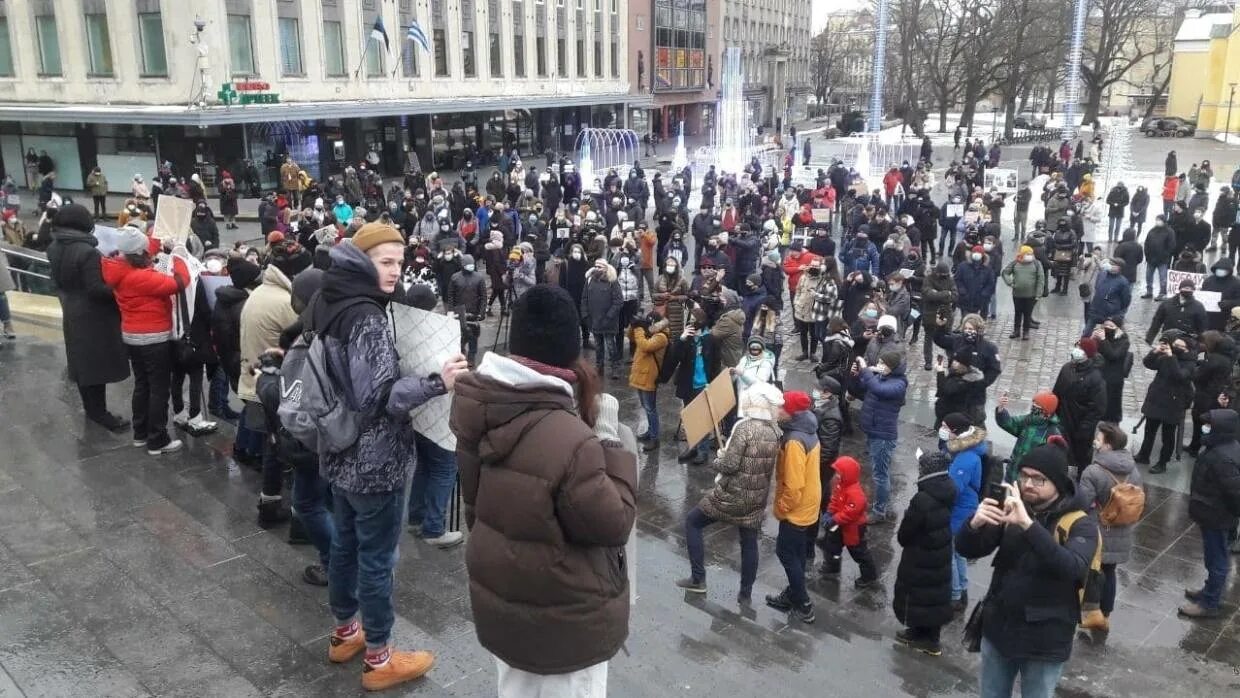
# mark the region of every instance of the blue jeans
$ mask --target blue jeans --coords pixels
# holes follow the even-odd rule
[[[445,512],[456,483],[457,473],[457,463],[455,453],[442,448],[420,433],[415,432],[415,442],[417,457],[417,466],[413,475],[409,498],[408,522],[412,525],[421,525],[423,538],[437,538],[443,535],[445,530]]]
[[[875,500],[872,507],[876,513],[885,514],[887,510],[890,493],[890,476],[889,471],[891,458],[897,441],[867,437],[867,445],[873,473]]]
[[[699,507],[695,507],[686,515],[685,524],[686,540],[690,562],[692,579],[702,583],[705,579],[703,529],[717,521],[706,515]],[[741,549],[741,574],[740,591],[746,594],[750,593],[757,574],[758,562],[758,529],[737,527]]]
[[[398,544],[403,516],[404,500],[403,489],[378,494],[354,494],[333,486],[332,491],[336,535],[331,548],[329,572],[329,606],[338,625],[346,624],[356,617],[359,610],[368,648],[378,649],[387,645],[394,620],[392,597],[394,567],[398,558]]]
[[[794,605],[802,606],[810,602],[805,583],[806,540],[817,530],[816,525],[800,526],[780,520],[776,542],[776,554],[784,569],[788,580],[787,595]]]
[[[1228,546],[1228,531],[1224,529],[1210,529],[1201,527],[1203,546],[1204,563],[1208,574],[1207,579],[1203,587],[1200,604],[1205,608],[1216,609],[1221,606],[1221,597],[1225,587],[1230,561],[1230,556]]]
[[[644,411],[648,424],[648,428],[646,432],[646,436],[651,439],[658,439],[660,430],[659,419],[657,409],[657,391],[646,391],[638,390],[637,393],[640,403]]]
[[[1020,677],[1022,698],[1052,698],[1057,684],[1063,671],[1064,663],[1026,660],[1010,660],[1001,655],[998,651],[984,636],[981,642],[981,653],[982,663],[979,698],[1010,698],[1016,677]]]
[[[330,486],[327,481],[320,476],[317,465],[299,467],[294,470],[292,488],[293,506],[295,514],[300,521],[306,534],[319,554],[320,563],[325,569],[329,569],[330,552],[335,536],[335,529],[331,514],[331,504],[332,498]]]
[[[968,591],[967,564],[967,559],[952,550],[952,597],[953,601],[958,600]]]
[[[1153,282],[1155,271],[1159,274],[1160,292],[1156,295],[1166,295],[1166,286],[1168,271],[1168,265],[1164,264],[1155,266],[1147,263],[1146,269],[1145,280],[1146,293],[1153,294]]]

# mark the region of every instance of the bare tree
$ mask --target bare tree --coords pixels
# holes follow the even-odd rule
[[[831,27],[826,27],[813,39],[812,46],[811,69],[814,94],[819,104],[826,103],[834,88],[841,83],[841,43]]]
[[[1098,116],[1102,97],[1110,87],[1123,79],[1133,67],[1166,47],[1159,46],[1150,38],[1158,24],[1171,21],[1171,3],[1176,0],[1090,0],[1091,8],[1087,22],[1088,27],[1081,65],[1081,76],[1087,95],[1082,117],[1082,123],[1092,122]]]

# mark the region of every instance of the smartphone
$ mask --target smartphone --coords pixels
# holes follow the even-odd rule
[[[1005,487],[1003,483],[993,483],[987,486],[986,497],[993,500],[1002,506],[1009,494],[1009,490]]]

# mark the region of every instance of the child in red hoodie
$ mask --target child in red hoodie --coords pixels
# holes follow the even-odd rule
[[[824,523],[828,533],[823,542],[825,558],[820,570],[821,575],[828,578],[838,578],[841,567],[842,549],[847,548],[852,558],[859,566],[860,576],[853,585],[858,589],[867,589],[877,586],[879,582],[876,566],[865,540],[867,497],[860,483],[860,466],[856,460],[846,455],[835,460],[833,468],[836,473]]]

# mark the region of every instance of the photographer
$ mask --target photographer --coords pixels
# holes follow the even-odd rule
[[[676,397],[682,401],[682,407],[688,405],[706,386],[711,378],[720,372],[720,361],[713,337],[707,324],[707,313],[699,307],[694,307],[691,312],[691,321],[668,350],[660,372],[660,381],[670,381],[674,384]],[[696,445],[681,453],[679,457],[680,462],[692,461],[692,465],[702,465],[707,461],[709,439],[704,439]],[[702,370],[699,374],[698,367],[699,360]]]
[[[981,653],[980,695],[988,698],[1010,695],[1018,675],[1024,698],[1051,698],[1069,656],[1081,610],[1077,589],[1085,583],[1099,536],[1096,522],[1075,506],[1075,486],[1068,474],[1068,455],[1063,448],[1050,443],[1030,450],[1019,464],[1018,485],[1003,484],[1004,496],[996,499],[997,490],[988,491],[969,523],[955,537],[955,551],[969,559],[982,559],[997,550],[990,588],[979,610],[980,629],[972,617],[966,627],[966,638],[977,637]]]
[[[480,331],[480,323],[486,311],[486,303],[487,293],[485,276],[477,272],[474,259],[471,255],[464,255],[460,258],[463,263],[461,271],[455,273],[448,282],[444,301],[446,309],[455,312],[463,323],[461,335],[461,349],[471,366],[476,365],[475,359]]]
[[[1145,423],[1143,440],[1135,459],[1138,464],[1149,464],[1155,437],[1162,429],[1162,442],[1158,460],[1148,471],[1153,474],[1164,473],[1177,442],[1177,431],[1184,421],[1185,412],[1190,406],[1194,396],[1193,377],[1196,370],[1195,356],[1190,352],[1188,339],[1178,332],[1168,330],[1143,360],[1143,366],[1157,372],[1148,389],[1141,410]]]

